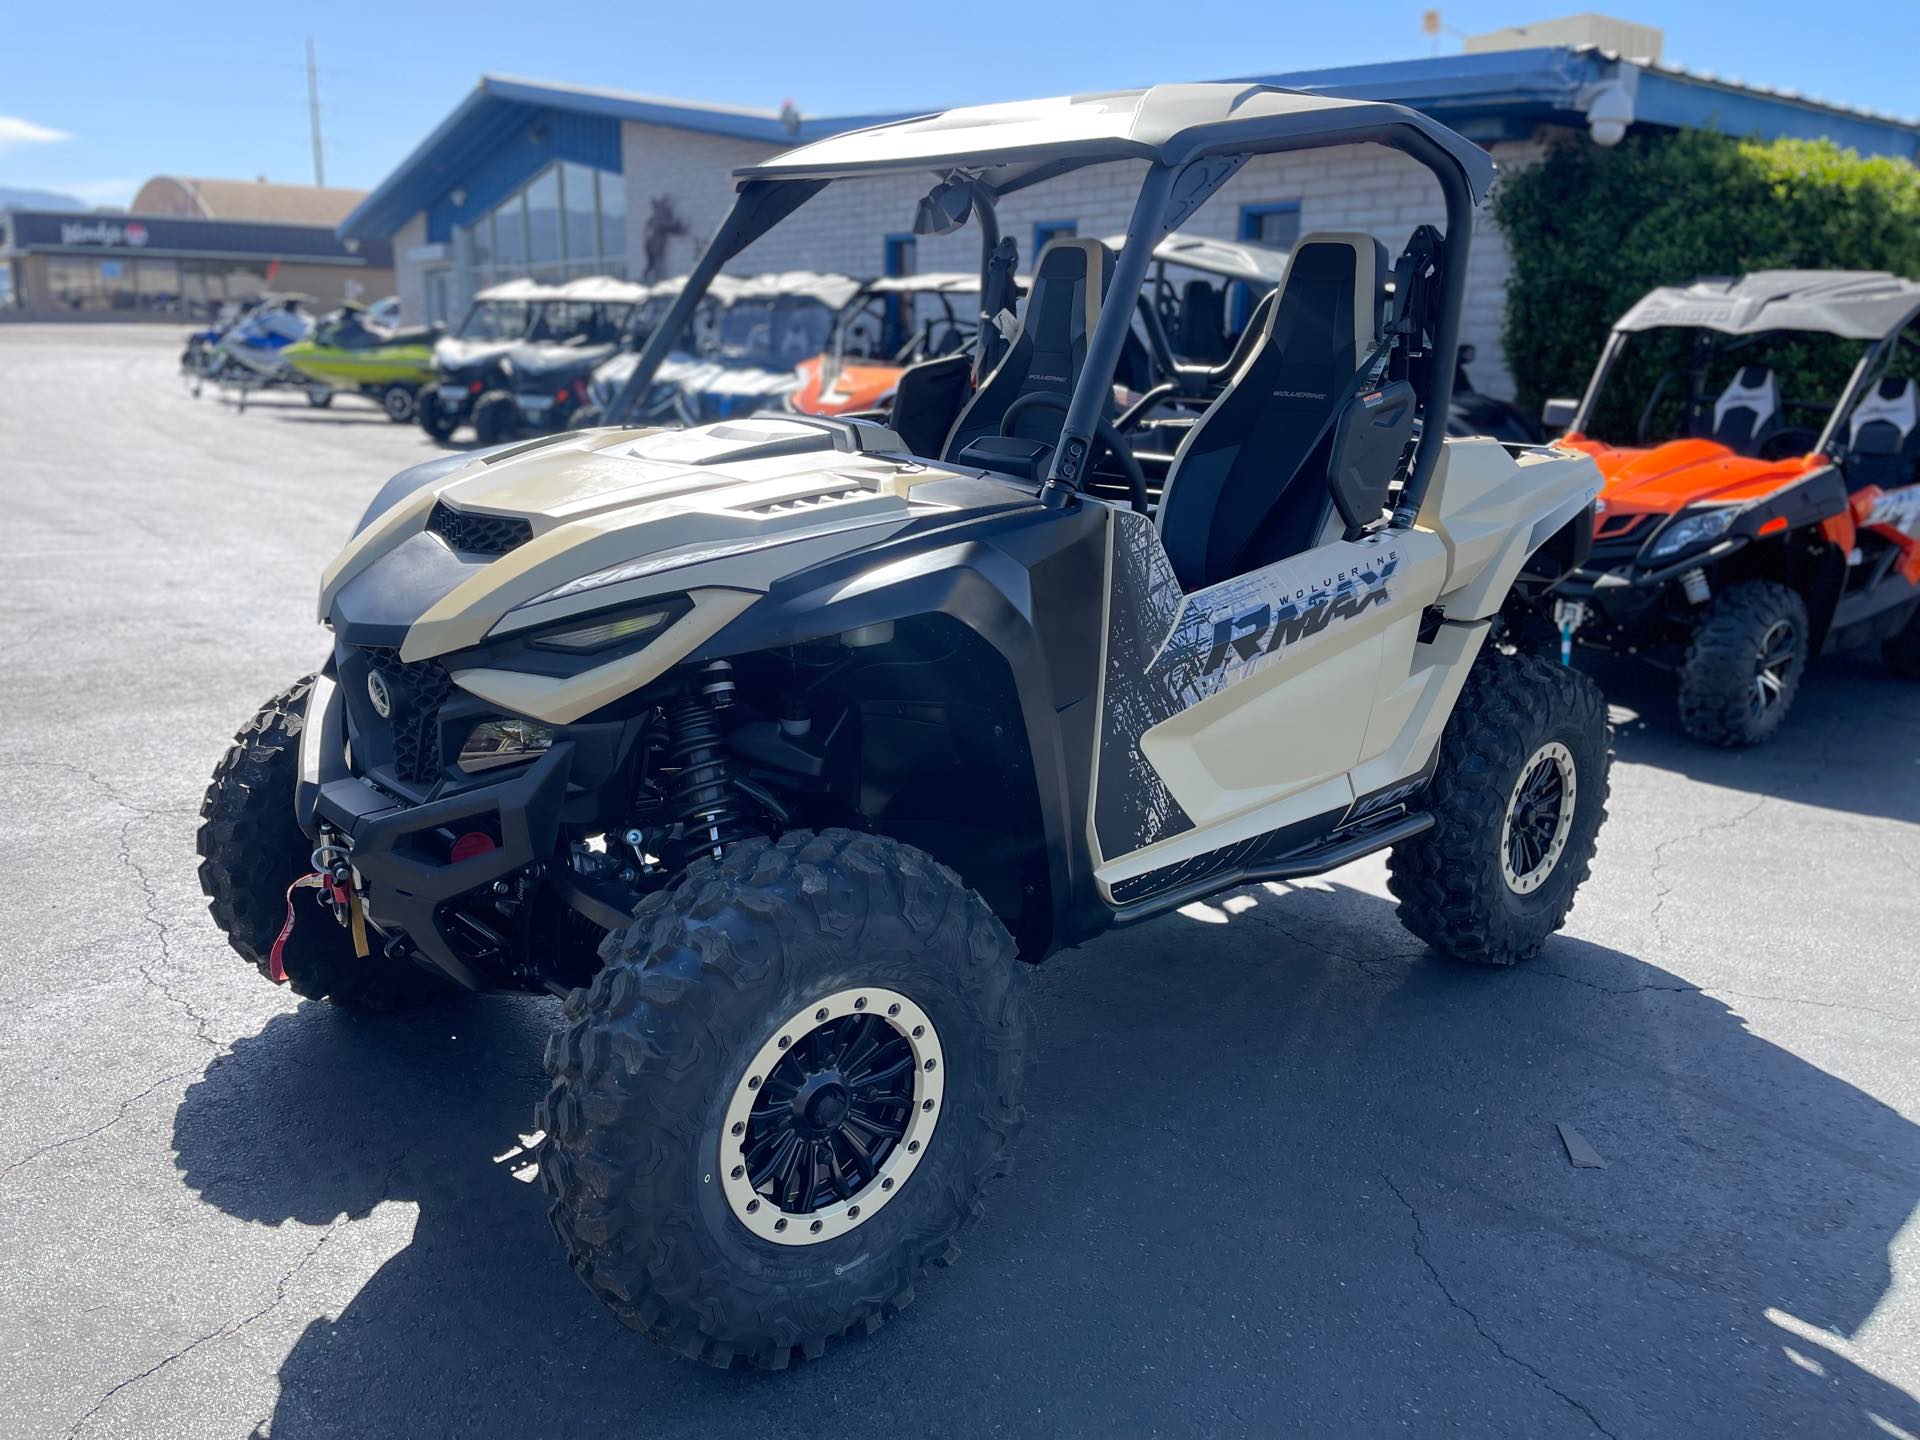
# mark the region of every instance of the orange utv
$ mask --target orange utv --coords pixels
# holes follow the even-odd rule
[[[1876,645],[1896,674],[1920,679],[1920,444],[1915,377],[1920,374],[1920,285],[1882,272],[1772,271],[1653,290],[1616,322],[1582,399],[1547,402],[1548,431],[1566,430],[1561,443],[1593,455],[1605,477],[1589,561],[1559,587],[1562,656],[1576,644],[1634,655],[1677,673],[1681,724],[1697,739],[1731,748],[1763,742],[1782,725],[1811,659],[1824,653]]]
[[[935,272],[871,280],[839,314],[827,349],[798,366],[799,384],[789,397],[789,407],[798,413],[831,416],[889,412],[901,376],[908,367],[931,360],[967,354],[978,326],[980,278],[976,272]]]

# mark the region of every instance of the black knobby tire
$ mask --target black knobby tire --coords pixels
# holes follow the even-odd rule
[[[1542,657],[1486,650],[1476,661],[1440,742],[1439,759],[1427,796],[1434,828],[1392,848],[1388,881],[1405,927],[1444,956],[1471,964],[1509,965],[1533,956],[1566,919],[1578,887],[1587,878],[1608,795],[1610,733],[1604,698],[1592,679]],[[1551,869],[1525,894],[1514,889],[1503,864],[1505,828],[1516,789],[1538,763],[1544,748],[1557,745],[1565,750],[1575,778],[1571,825]]]
[[[445,409],[434,387],[426,386],[420,391],[416,408],[416,417],[423,430],[435,441],[446,441],[457,427],[458,417]]]
[[[380,391],[379,400],[383,410],[389,419],[395,423],[404,424],[412,422],[416,414],[418,386],[401,382],[393,382]]]
[[[553,1083],[539,1113],[541,1182],[552,1199],[550,1217],[577,1274],[625,1323],[688,1358],[782,1369],[796,1352],[816,1358],[834,1336],[874,1330],[909,1302],[920,1270],[955,1255],[954,1236],[980,1216],[982,1189],[1005,1170],[1007,1146],[1023,1119],[1019,1093],[1029,1019],[1024,971],[1007,930],[955,874],[918,851],[881,837],[831,829],[735,844],[721,862],[697,861],[679,886],[643,901],[630,928],[607,938],[602,973],[567,1000],[567,1026],[551,1039],[545,1060]],[[783,1245],[751,1233],[723,1196],[718,1161],[726,1109],[753,1056],[791,1016],[823,997],[857,986],[888,986],[927,1012],[945,1049],[944,1098],[924,1155],[893,1196],[854,1229],[813,1245]]]
[[[285,921],[288,885],[311,870],[311,844],[293,815],[300,736],[313,677],[309,675],[269,701],[239,733],[215,770],[203,802],[197,842],[200,881],[214,919],[236,952],[268,977],[271,948]],[[304,891],[295,891],[296,925],[281,955],[290,987],[304,998],[329,1000],[355,1010],[383,1011],[420,1003],[448,992],[449,984],[407,960],[389,960],[378,949],[368,958],[357,957],[349,934]]]
[[[517,400],[510,392],[503,390],[489,390],[477,397],[473,404],[471,420],[478,444],[482,446],[492,445],[513,439],[521,429],[521,418]]]
[[[1889,671],[1897,677],[1912,680],[1920,680],[1920,605],[1917,605],[1901,630],[1882,642],[1882,658]]]
[[[605,423],[599,406],[588,403],[579,406],[569,419],[567,428],[571,430],[581,430],[601,427]]]
[[[1771,739],[1783,722],[1797,693],[1808,657],[1809,619],[1804,601],[1793,589],[1774,581],[1746,581],[1728,587],[1714,598],[1687,651],[1680,673],[1678,701],[1682,726],[1692,737],[1728,749],[1749,746]],[[1764,651],[1778,635],[1790,633],[1793,654],[1780,675],[1778,690],[1764,703],[1756,702],[1756,686]]]

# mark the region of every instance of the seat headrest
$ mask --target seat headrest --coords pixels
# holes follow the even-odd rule
[[[1761,425],[1774,416],[1778,409],[1778,396],[1773,372],[1765,365],[1750,364],[1741,367],[1716,401],[1714,412],[1714,429],[1717,434],[1724,427],[1729,412],[1738,409],[1750,411],[1755,417],[1751,430],[1757,432]]]
[[[1339,347],[1343,356],[1349,332],[1353,348],[1349,370],[1358,369],[1378,339],[1383,318],[1382,295],[1388,264],[1386,246],[1370,235],[1359,232],[1323,231],[1304,235],[1292,248],[1275,302],[1264,318],[1267,332],[1285,344],[1290,317],[1297,317],[1302,307],[1339,297],[1341,313]],[[1344,300],[1347,295],[1352,296],[1350,316]]]
[[[1849,427],[1850,444],[1858,445],[1865,426],[1876,424],[1890,426],[1892,430],[1892,444],[1881,447],[1891,451],[1901,448],[1914,436],[1920,411],[1914,380],[1886,375],[1880,379],[1869,394],[1855,407]]]
[[[1021,318],[1020,332],[1032,338],[1040,350],[1067,350],[1091,337],[1115,267],[1115,253],[1098,239],[1060,236],[1050,239],[1038,255]]]

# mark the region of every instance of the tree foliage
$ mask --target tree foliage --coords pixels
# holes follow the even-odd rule
[[[1555,148],[1543,163],[1502,177],[1492,203],[1513,255],[1502,339],[1523,407],[1534,409],[1549,395],[1580,395],[1613,321],[1649,289],[1715,275],[1732,276],[1763,269],[1880,269],[1920,278],[1920,170],[1899,159],[1862,156],[1823,140],[1748,141],[1694,131],[1632,138],[1611,150],[1576,142]],[[1675,347],[1635,343],[1629,366],[1607,385],[1616,406],[1631,405],[1672,358],[1659,353]],[[1805,376],[1798,390],[1830,378]]]

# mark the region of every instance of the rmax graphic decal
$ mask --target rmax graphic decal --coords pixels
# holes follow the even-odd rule
[[[1285,651],[1389,602],[1400,553],[1387,545],[1362,563],[1328,573],[1324,558],[1308,555],[1223,582],[1184,598],[1150,520],[1131,512],[1114,513],[1108,638],[1094,820],[1102,856],[1110,860],[1192,829],[1192,821],[1139,750],[1142,736],[1155,726],[1258,672]]]
[[[1215,622],[1211,645],[1202,663],[1202,671],[1211,672],[1236,660],[1247,662],[1322,631],[1333,621],[1350,618],[1388,600],[1387,584],[1398,564],[1398,554],[1390,551],[1373,567],[1355,567],[1318,583],[1314,588],[1299,588],[1278,607],[1268,603]]]

